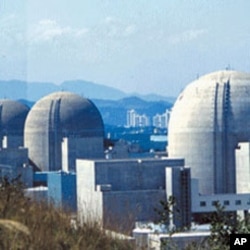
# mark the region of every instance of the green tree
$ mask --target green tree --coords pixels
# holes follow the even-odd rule
[[[209,222],[211,226],[210,228],[211,232],[210,237],[201,244],[197,245],[196,243],[191,244],[185,249],[191,250],[198,249],[203,250],[207,249],[212,250],[230,250],[230,235],[235,234],[250,233],[250,215],[246,215],[243,219],[235,213],[237,212],[230,212],[226,211],[224,206],[217,202],[215,205],[216,210],[212,213],[206,216],[205,220]]]
[[[156,213],[157,213],[159,218],[156,222],[167,227],[169,226],[170,220],[171,220],[173,216],[173,212],[176,205],[176,201],[175,197],[171,196],[169,196],[169,197],[166,201],[162,200],[159,201],[159,208],[156,208],[154,209]]]
[[[212,249],[229,249],[230,245],[230,235],[233,234],[249,233],[250,231],[250,219],[249,215],[247,215],[243,218],[242,218],[235,213],[237,212],[229,212],[225,211],[225,207],[218,203],[216,204],[215,205],[216,210],[215,212],[211,214],[210,218],[211,224],[211,235],[209,239],[209,244],[211,245]]]

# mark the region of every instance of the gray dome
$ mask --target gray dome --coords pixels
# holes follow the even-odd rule
[[[21,103],[14,101],[6,99],[1,99],[0,102],[0,130],[2,135],[23,135],[24,125],[26,117],[29,111],[29,108]]]
[[[104,127],[101,115],[95,105],[89,100],[73,93],[65,92],[56,92],[41,99],[33,106],[28,115],[25,124],[25,132],[24,137],[25,145],[29,150],[29,158],[36,166],[42,170],[57,170],[62,169],[63,162],[70,162],[70,168],[74,170],[75,168],[75,160],[78,158],[102,157],[103,153],[103,147]],[[61,159],[69,159],[65,161]]]
[[[32,108],[27,118],[26,125],[26,130],[39,128],[44,129],[51,129],[55,128],[59,130],[60,129],[63,135],[68,136],[68,135],[91,136],[103,136],[104,130],[103,122],[100,114],[97,108],[91,101],[80,96],[72,93],[66,92],[57,92],[44,97],[39,100]]]
[[[192,177],[199,179],[200,193],[231,193],[235,192],[235,150],[240,142],[250,141],[250,74],[233,71],[219,71],[204,76],[189,84],[179,96],[174,105],[171,115],[169,125],[169,144],[168,148],[170,157],[184,157],[186,164],[190,166],[192,170]]]

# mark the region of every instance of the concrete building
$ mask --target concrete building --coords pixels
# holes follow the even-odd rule
[[[236,170],[236,162],[235,151],[238,147],[239,143],[250,141],[250,74],[233,71],[219,71],[201,77],[188,85],[179,96],[173,107],[169,124],[169,145],[168,147],[169,157],[183,157],[187,166],[191,166],[192,178],[199,179],[199,192],[206,195],[213,194],[236,193],[237,189]]]
[[[167,201],[171,197],[177,200],[175,206],[172,206],[171,209],[173,213],[170,217],[170,225],[174,225],[176,228],[180,228],[182,229],[190,227],[191,223],[191,212],[192,214],[191,207],[191,179],[190,168],[178,167],[166,167],[166,187]]]
[[[45,97],[38,101],[32,108],[25,122],[25,145],[29,150],[29,158],[41,171],[52,171],[61,169],[75,171],[75,160],[78,158],[104,158],[103,140],[104,134],[104,128],[102,119],[100,113],[93,103],[89,100],[72,93],[66,92],[56,92]]]
[[[93,218],[95,220],[100,221],[106,226],[119,225],[121,229],[134,227],[136,221],[153,221],[159,219],[155,209],[163,209],[160,205],[160,201],[167,201],[166,178],[166,166],[177,170],[168,173],[168,178],[173,177],[177,179],[172,182],[173,185],[169,184],[170,189],[168,193],[175,196],[178,204],[184,205],[187,209],[183,211],[184,218],[190,218],[179,222],[175,216],[172,222],[181,227],[184,226],[191,221],[191,204],[187,202],[186,197],[182,193],[187,191],[185,189],[189,190],[190,180],[186,179],[187,183],[177,183],[181,177],[180,171],[185,172],[183,159],[152,159],[133,159],[111,160],[77,160],[77,196],[78,212],[81,220]]]
[[[28,148],[23,148],[24,126],[25,120],[27,115],[29,111],[28,107],[16,101],[8,100],[9,99],[0,100],[0,178],[5,178],[14,179],[19,178],[23,183],[26,187],[31,187],[33,183],[33,169],[29,166],[28,153]]]
[[[62,208],[66,211],[72,212],[76,213],[77,209],[76,186],[76,174],[74,173],[66,173],[62,171],[58,171],[60,172],[49,172],[48,175],[48,197],[49,201],[53,203],[56,207]]]
[[[77,213],[76,190],[76,173],[72,172],[54,171],[46,171],[48,172],[42,171],[44,172],[35,172],[33,177],[34,183],[34,188],[26,189],[26,193],[31,197],[33,197],[37,200],[41,200],[47,201],[52,204],[59,208],[63,209],[68,212]]]
[[[195,242],[199,246],[206,246],[205,242],[211,234],[210,230],[208,225],[203,226],[197,226],[187,231],[183,232],[175,232],[174,234],[170,234],[163,230],[162,232],[160,228],[155,228],[156,225],[138,225],[133,231],[133,236],[135,239],[136,249],[155,250],[168,250],[175,249],[182,250],[187,249]],[[208,249],[208,244],[207,247]]]
[[[24,193],[26,197],[28,197],[32,200],[38,202],[47,202],[48,200],[48,187],[42,186],[38,186],[40,187],[32,187],[24,189]]]
[[[29,164],[28,156],[28,152],[27,148],[4,148],[0,149],[0,178],[4,178],[6,177],[10,180],[12,180],[17,179],[23,183],[25,187],[32,187],[33,183],[33,170],[31,166]]]
[[[249,149],[250,147],[250,143],[240,143],[235,150],[235,156],[236,162],[235,167],[236,177],[235,175],[236,183],[236,193],[225,193],[219,194],[203,195],[198,192],[199,188],[198,189],[200,180],[198,179],[192,179],[192,197],[191,195],[192,203],[192,212],[196,214],[196,213],[200,213],[200,214],[208,212],[215,211],[215,204],[218,203],[224,206],[227,211],[233,211],[237,212],[244,211],[250,211],[250,193],[249,189],[250,177],[249,173],[250,169],[249,165],[250,161],[250,153]]]
[[[0,170],[4,173],[9,170],[24,169],[32,162],[43,173],[34,173],[34,186],[43,185],[45,189],[40,190],[41,196],[49,197],[59,206],[70,206],[75,212],[77,195],[78,214],[81,219],[98,219],[106,227],[112,227],[115,223],[118,231],[133,227],[136,221],[148,221],[157,220],[158,215],[154,209],[162,209],[160,201],[167,202],[169,197],[175,197],[177,203],[172,207],[174,215],[169,217],[169,224],[178,228],[188,227],[191,223],[191,214],[200,214],[214,211],[217,201],[226,207],[226,211],[250,211],[250,75],[233,71],[219,71],[200,78],[189,85],[178,98],[173,108],[169,123],[168,146],[169,158],[117,159],[104,159],[103,137],[104,133],[104,126],[99,112],[92,102],[75,94],[64,92],[54,93],[43,98],[36,103],[28,114],[24,127],[24,123],[27,113],[27,108],[4,101],[0,102],[0,113],[1,117],[0,130],[1,141],[0,160]],[[111,149],[107,153],[107,158],[128,157],[127,144],[121,143],[119,147]],[[135,119],[136,112],[132,109],[130,118],[133,126],[140,126],[140,122]],[[23,144],[23,128],[26,148],[20,148]],[[8,112],[6,107],[11,107]]]
[[[191,167],[192,183],[191,200],[193,217],[199,220],[200,216],[205,213],[209,213],[216,210],[216,203],[225,207],[225,211],[234,212],[243,215],[247,214],[250,209],[250,114],[250,74],[233,71],[219,71],[204,76],[200,78],[188,85],[178,98],[173,108],[170,119],[169,128],[169,144],[168,149],[170,157],[184,157],[186,165]]]

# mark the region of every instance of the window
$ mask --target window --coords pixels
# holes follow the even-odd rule
[[[235,203],[235,205],[241,205],[241,200],[236,200]]]
[[[201,201],[200,204],[201,207],[205,207],[206,206],[206,202],[205,201]]]
[[[230,204],[229,200],[225,200],[223,204],[226,206],[230,205]]]
[[[212,206],[215,206],[219,204],[219,201],[215,200],[217,201],[212,201]]]

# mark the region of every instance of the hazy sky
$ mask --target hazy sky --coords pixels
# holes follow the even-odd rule
[[[127,92],[154,93],[176,96],[187,84],[199,75],[226,68],[229,64],[235,70],[250,72],[250,0],[244,0],[124,0],[0,0],[0,79],[21,79],[31,81],[47,81],[57,83],[72,79],[83,79],[115,87]]]

